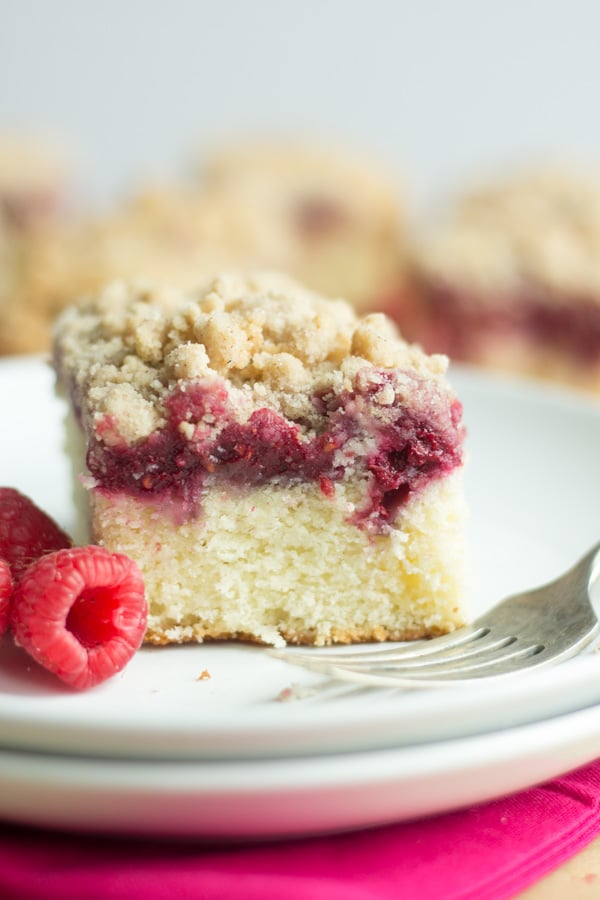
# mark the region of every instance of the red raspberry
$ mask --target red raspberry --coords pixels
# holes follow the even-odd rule
[[[134,562],[124,555],[110,553],[97,545],[62,550],[42,556],[26,570],[15,590],[11,605],[10,624],[16,641],[39,663],[74,688],[81,689],[93,686],[121,671],[140,646],[145,632],[147,612],[142,575]]]
[[[10,564],[13,579],[16,584],[29,564],[45,553],[63,548],[70,547],[72,543],[70,539],[49,516],[40,509],[28,498],[15,489],[8,487],[0,487],[0,556]]]
[[[9,611],[9,605],[13,591],[13,585],[10,568],[7,562],[0,560],[0,638],[4,633],[8,625]]]

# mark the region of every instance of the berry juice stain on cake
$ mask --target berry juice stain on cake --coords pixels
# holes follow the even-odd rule
[[[74,449],[74,473],[89,487],[81,507],[88,510],[93,541],[134,558],[144,573],[149,602],[147,640],[158,643],[230,637],[280,645],[284,641],[313,644],[410,638],[447,631],[465,622],[461,406],[445,379],[447,362],[406,343],[382,314],[361,318],[343,301],[326,300],[279,275],[249,277],[223,276],[193,296],[117,283],[64,315],[58,325],[55,356],[59,385],[71,400],[71,443]]]

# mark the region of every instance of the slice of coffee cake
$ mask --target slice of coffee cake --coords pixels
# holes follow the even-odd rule
[[[360,319],[346,302],[326,300],[279,275],[249,277],[223,276],[195,295],[117,282],[62,316],[56,330],[55,361],[59,386],[71,400],[70,441],[93,541],[133,557],[144,573],[149,604],[147,641],[158,643],[237,638],[273,644],[402,640],[447,632],[465,621],[461,406],[445,381],[446,358],[429,357],[400,339],[389,321],[379,313]]]
[[[406,319],[404,329],[430,352],[444,352],[454,359],[556,382],[597,395],[600,391],[600,172],[552,166],[511,173],[457,199],[443,220],[430,227],[414,247],[413,320]]]

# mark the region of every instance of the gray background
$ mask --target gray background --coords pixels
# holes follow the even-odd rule
[[[405,172],[418,197],[426,197],[460,181],[465,176],[517,160],[560,155],[585,161],[600,159],[600,4],[594,0],[479,0],[302,0],[196,0],[0,0],[0,127],[39,127],[65,136],[79,152],[82,177],[96,198],[109,196],[134,179],[181,164],[193,145],[208,146],[226,137],[265,131],[347,140]]]

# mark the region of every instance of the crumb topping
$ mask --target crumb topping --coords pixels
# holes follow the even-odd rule
[[[403,340],[386,317],[377,313],[360,319],[347,303],[322,298],[278,273],[254,276],[222,275],[194,294],[136,283],[117,282],[63,314],[57,325],[55,348],[58,377],[72,393],[84,427],[109,445],[137,443],[160,429],[168,421],[168,399],[194,381],[223,386],[240,422],[248,421],[255,411],[268,408],[297,424],[302,434],[318,432],[322,416],[315,396],[338,395],[353,389],[358,380],[372,381],[376,404],[383,412],[401,396],[404,402],[417,402],[420,383],[433,378],[442,391],[447,358],[427,355]],[[394,381],[381,377],[381,370],[394,371]],[[187,429],[191,435],[198,426]]]
[[[550,166],[535,172],[527,172],[470,193],[459,200],[447,219],[422,238],[416,249],[416,266],[426,277],[475,289],[482,300],[489,295],[491,303],[502,293],[511,294],[525,283],[540,287],[551,301],[565,296],[595,297],[600,305],[600,173],[584,174]]]

